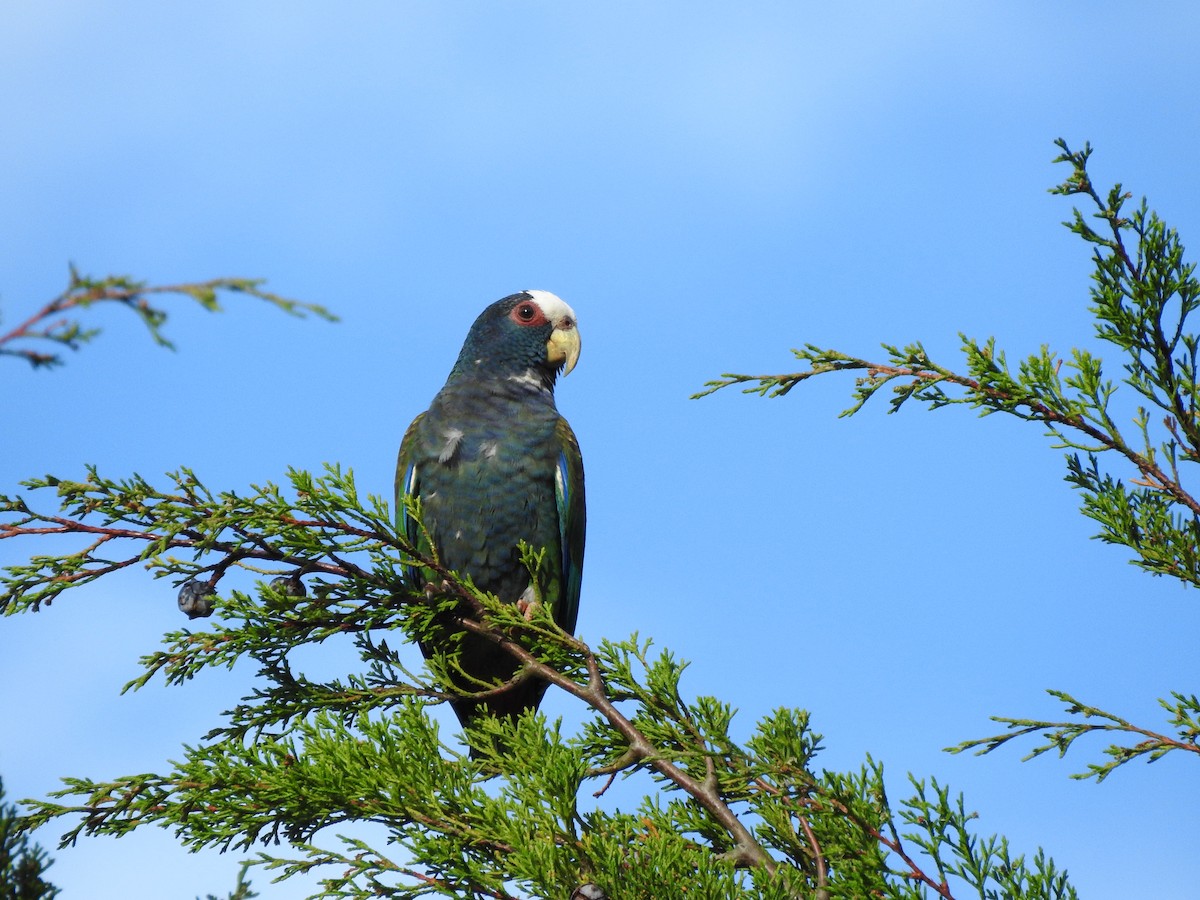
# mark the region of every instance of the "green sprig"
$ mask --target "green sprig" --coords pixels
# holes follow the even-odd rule
[[[0,355],[23,359],[35,368],[49,368],[64,364],[60,350],[77,350],[100,334],[100,328],[86,328],[78,314],[99,303],[115,304],[129,309],[140,321],[158,346],[174,349],[174,345],[165,335],[163,329],[169,317],[166,309],[155,304],[158,297],[182,296],[190,298],[207,311],[220,313],[219,295],[242,295],[262,300],[288,314],[301,317],[309,315],[329,321],[337,321],[337,317],[321,306],[294,300],[264,290],[260,279],[226,278],[168,285],[152,285],[124,276],[110,276],[99,279],[83,275],[71,265],[66,289],[15,327],[0,334]]]
[[[1081,511],[1099,527],[1097,539],[1132,550],[1131,563],[1152,574],[1174,577],[1186,585],[1200,587],[1200,502],[1191,489],[1189,463],[1200,461],[1200,336],[1190,318],[1200,306],[1200,283],[1179,236],[1142,201],[1132,210],[1126,208],[1131,196],[1119,182],[1102,195],[1095,188],[1087,169],[1092,152],[1090,144],[1075,152],[1060,138],[1055,163],[1070,166],[1070,174],[1050,193],[1086,199],[1094,209],[1088,216],[1077,207],[1064,225],[1092,247],[1093,270],[1090,297],[1096,337],[1119,353],[1121,378],[1109,376],[1099,355],[1079,347],[1063,358],[1045,345],[1012,368],[991,337],[983,342],[960,334],[964,370],[957,372],[931,360],[920,343],[883,346],[886,362],[876,362],[808,344],[792,353],[809,367],[799,372],[774,375],[726,374],[708,384],[697,398],[734,385],[760,397],[780,397],[815,376],[847,371],[856,373],[852,404],[841,415],[854,415],[885,386],[890,387],[890,413],[914,399],[932,409],[960,405],[1040,423],[1057,448],[1067,450],[1065,480],[1079,491]],[[1017,737],[1038,734],[1047,739],[1025,758],[1054,749],[1063,755],[1079,737],[1098,731],[1134,737],[1134,745],[1114,743],[1104,749],[1108,761],[1091,764],[1079,777],[1101,779],[1136,757],[1154,761],[1173,750],[1196,751],[1194,696],[1177,693],[1160,702],[1180,731],[1172,738],[1076,701],[1064,692],[1050,691],[1084,722],[997,718],[1012,729],[1004,735],[972,741],[951,748],[954,752],[981,747],[987,753]]]

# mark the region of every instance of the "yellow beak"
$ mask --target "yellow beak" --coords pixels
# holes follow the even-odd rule
[[[555,326],[547,343],[547,358],[550,363],[560,365],[564,376],[570,373],[576,365],[580,354],[581,342],[578,329],[573,319],[564,317]]]

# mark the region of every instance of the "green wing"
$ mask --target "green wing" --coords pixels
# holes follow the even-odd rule
[[[560,417],[556,427],[556,436],[560,448],[555,471],[555,482],[561,552],[563,593],[554,617],[566,631],[573,633],[578,615],[585,541],[586,524],[584,474],[581,454],[577,440],[567,421]]]
[[[413,456],[417,426],[426,413],[421,413],[410,425],[406,431],[399,450],[394,484],[395,496],[395,523],[398,531],[407,538],[418,550],[426,553],[429,549],[416,522],[409,514],[404,502],[404,496],[419,497],[419,473]],[[405,576],[411,586],[418,587],[419,571],[416,567],[405,566],[403,570]]]

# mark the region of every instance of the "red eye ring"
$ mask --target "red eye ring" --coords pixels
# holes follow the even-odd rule
[[[509,315],[510,319],[521,326],[536,326],[546,324],[548,321],[538,304],[532,301],[519,301],[512,309]]]

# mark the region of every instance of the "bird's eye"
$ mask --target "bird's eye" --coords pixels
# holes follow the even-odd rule
[[[540,306],[536,302],[525,300],[516,303],[511,309],[508,316],[511,321],[522,327],[538,327],[546,324],[547,320]]]

